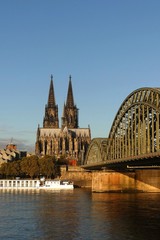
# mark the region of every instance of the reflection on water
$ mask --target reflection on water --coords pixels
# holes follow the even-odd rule
[[[55,191],[33,190],[0,190],[0,211],[1,215],[0,222],[0,239],[3,240],[13,239],[17,240],[22,239],[38,239],[59,240],[64,239],[68,240],[77,239],[92,240],[96,239],[117,240],[144,240],[159,239],[160,229],[160,194],[148,194],[140,193],[136,194],[108,193],[92,193],[88,190],[79,189],[75,189],[70,191]]]
[[[141,194],[101,194],[93,195],[93,198],[95,214],[99,211],[99,219],[103,219],[104,222],[108,223],[107,227],[107,231],[110,237],[107,239],[133,239],[137,240],[146,239],[159,239],[160,229],[160,194],[153,194],[143,193]]]

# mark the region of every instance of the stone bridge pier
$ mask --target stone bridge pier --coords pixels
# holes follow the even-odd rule
[[[160,169],[137,169],[135,170],[126,172],[120,171],[122,172],[110,171],[98,171],[92,172],[92,191],[95,192],[160,192]]]
[[[72,167],[70,166],[66,172],[66,167],[61,167],[61,179],[66,179],[74,181],[74,184],[78,187],[83,188],[87,188],[91,189],[92,192],[160,192],[160,168],[147,168],[149,169],[144,168],[134,169],[126,171],[114,171],[110,170],[100,171],[85,171],[83,168],[79,167]]]

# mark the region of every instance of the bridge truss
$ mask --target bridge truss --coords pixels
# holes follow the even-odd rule
[[[89,166],[101,166],[101,167],[109,165],[121,164],[125,162],[138,161],[146,159],[146,162],[151,161],[151,158],[153,158],[157,161],[160,156],[160,88],[140,88],[129,95],[124,101],[121,105],[116,115],[111,128],[108,138],[97,138],[93,139],[89,147],[86,157],[85,161],[85,165]]]

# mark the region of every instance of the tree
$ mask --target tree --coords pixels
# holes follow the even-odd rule
[[[31,178],[38,177],[40,173],[40,171],[38,157],[34,155],[32,156],[23,158],[21,162],[21,169],[23,173],[27,176],[28,174]]]
[[[51,156],[44,156],[44,157],[39,159],[40,173],[42,175],[46,177],[46,178],[50,178],[55,176],[55,159]]]
[[[9,172],[9,164],[7,163],[3,163],[0,168],[0,174],[3,176],[8,176]]]
[[[56,158],[52,156],[45,156],[42,158],[38,158],[37,156],[33,155],[34,156],[26,157],[25,157],[20,160],[15,161],[7,163],[3,163],[0,168],[0,174],[4,177],[14,177],[18,176],[23,177],[29,177],[33,178],[38,177],[41,175],[45,176],[47,178],[53,178],[60,175],[60,172],[59,167],[57,164]]]
[[[21,176],[21,170],[20,161],[22,160],[17,160],[19,161],[14,161],[8,164],[9,166],[10,164],[10,172],[11,176],[16,177],[17,176]]]

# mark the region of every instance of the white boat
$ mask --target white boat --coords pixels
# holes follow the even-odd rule
[[[46,179],[36,180],[17,179],[13,180],[5,179],[0,179],[0,189],[51,189],[55,190],[68,189],[73,189],[74,187],[74,185],[72,181],[64,180],[44,180]]]
[[[47,180],[45,181],[43,182],[45,183],[41,182],[40,183],[39,188],[42,189],[58,189],[56,190],[63,189],[73,189],[74,187],[73,183],[72,181],[64,180]]]

